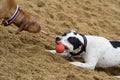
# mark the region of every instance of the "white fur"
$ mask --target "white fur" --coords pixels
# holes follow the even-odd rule
[[[87,43],[86,52],[81,55],[84,58],[85,62],[86,63],[78,62],[69,62],[69,63],[74,65],[80,67],[88,69],[95,69],[95,67],[104,67],[102,68],[110,67],[120,64],[120,48],[114,48],[109,41],[110,40],[105,39],[107,38],[95,36],[85,35],[87,39]],[[79,38],[79,39],[83,44],[84,42],[83,38],[79,35],[80,34],[74,35],[73,32],[70,32],[68,35],[60,37],[62,38],[60,42],[58,43],[61,43],[68,47],[69,49],[65,51],[66,52],[60,54],[61,55],[68,56],[66,55],[70,55],[69,52],[72,51],[74,52],[73,47],[67,40],[67,38],[71,36]],[[54,50],[49,50],[49,52],[54,54],[58,54],[60,53],[56,53],[56,51]]]

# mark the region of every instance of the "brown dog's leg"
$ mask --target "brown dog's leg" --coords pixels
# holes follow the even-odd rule
[[[25,26],[24,22],[18,29],[15,34],[19,34],[22,30],[23,32],[23,27]]]

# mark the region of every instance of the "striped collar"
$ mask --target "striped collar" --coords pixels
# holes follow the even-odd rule
[[[16,11],[15,12],[11,18],[4,18],[2,22],[3,25],[6,26],[7,26],[14,22],[20,13],[21,12],[21,8],[17,5]]]

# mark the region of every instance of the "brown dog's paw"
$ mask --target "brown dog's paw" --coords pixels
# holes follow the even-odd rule
[[[17,35],[18,34],[25,29],[22,28],[24,28],[24,24],[22,24],[18,29],[15,34]]]

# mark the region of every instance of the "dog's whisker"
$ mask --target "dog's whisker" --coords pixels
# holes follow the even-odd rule
[[[42,33],[50,37],[55,38],[57,37],[55,36],[50,34],[43,30],[41,30],[41,34]]]

